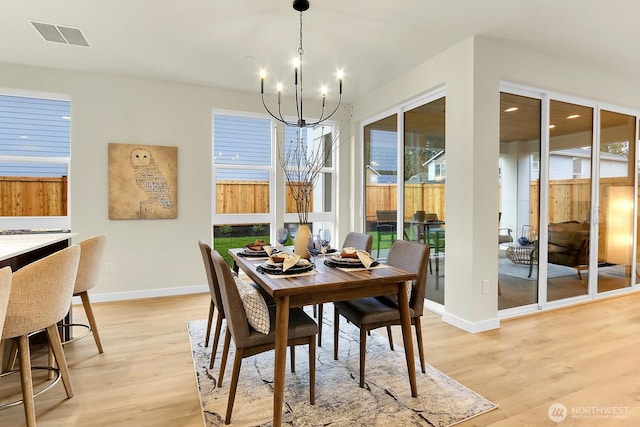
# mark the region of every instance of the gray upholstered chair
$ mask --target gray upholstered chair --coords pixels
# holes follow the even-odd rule
[[[242,360],[251,356],[274,349],[276,333],[275,329],[275,307],[264,304],[267,310],[269,329],[268,333],[257,332],[250,326],[248,316],[234,277],[229,267],[217,251],[212,250],[211,256],[219,285],[223,308],[227,323],[221,368],[218,386],[222,386],[223,376],[231,337],[233,337],[235,348],[235,355],[225,421],[226,425],[230,423]],[[310,404],[315,404],[315,363],[317,324],[299,308],[292,308],[289,315],[288,344],[291,348],[291,368],[294,372],[294,345],[309,345]]]
[[[342,248],[348,247],[352,247],[359,250],[364,250],[371,254],[373,238],[371,234],[356,232],[349,232],[346,236],[342,246]],[[317,312],[318,324],[318,346],[322,346],[323,312],[323,304],[318,304]],[[315,313],[315,307],[314,305],[314,315]]]
[[[208,321],[205,339],[205,347],[208,346],[214,311],[217,307],[217,317],[210,363],[209,368],[212,370],[219,341],[222,324],[224,317],[224,311],[222,308],[222,301],[216,275],[211,257],[212,248],[200,239],[198,243],[201,253],[204,265],[210,292],[210,303]]]
[[[390,325],[400,325],[400,315],[398,307],[393,296],[382,296],[380,297],[371,297],[334,303],[334,359],[338,359],[338,341],[339,319],[340,315],[356,326],[360,328],[360,387],[364,387],[364,376],[367,332],[380,327],[387,327],[391,349],[393,350],[393,344],[390,331]],[[420,319],[423,313],[429,255],[430,246],[402,240],[396,240],[392,246],[387,257],[387,264],[408,271],[416,273],[417,278],[412,284],[412,289],[409,304],[411,322],[415,327],[422,372],[425,373],[425,365],[423,344]]]
[[[103,353],[103,349],[88,293],[99,281],[102,268],[107,239],[107,234],[101,234],[80,242],[81,252],[77,275],[74,287],[73,296],[80,296],[89,325],[77,324],[73,324],[69,326],[81,326],[87,329],[86,333],[63,343],[64,344],[78,340],[92,333],[95,342],[99,353]]]
[[[55,370],[62,379],[68,398],[74,396],[68,368],[62,347],[57,325],[67,314],[70,306],[80,258],[80,246],[74,245],[25,266],[14,273],[5,322],[2,334],[2,340],[11,339],[18,344],[18,350],[24,409],[27,426],[36,426],[33,384],[31,374],[31,362],[28,335],[44,328],[58,368],[47,366],[40,369]],[[57,379],[39,392],[43,392],[51,388]]]

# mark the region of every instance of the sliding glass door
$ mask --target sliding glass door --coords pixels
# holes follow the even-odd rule
[[[635,117],[628,115],[605,110],[600,110],[599,193],[598,272],[597,291],[599,293],[632,286],[633,225],[634,192],[636,136]]]
[[[640,257],[637,244],[640,238],[636,175],[640,158],[637,153],[638,115],[603,107],[595,103],[554,99],[546,100],[545,93],[525,95],[501,92],[498,230],[499,257],[498,278],[499,285],[498,300],[499,310],[514,309],[531,305],[538,309],[551,302],[556,306],[631,289],[640,277],[640,269],[633,273],[635,248],[636,264]]]
[[[445,98],[442,97],[404,111],[404,238],[430,245],[430,255],[426,295],[428,300],[444,305],[444,298],[446,239],[445,197],[446,169],[445,128]]]
[[[373,236],[372,255],[379,259],[384,259],[392,243],[397,239],[398,173],[397,159],[398,145],[398,116],[394,114],[364,126],[364,138],[365,194],[364,198],[365,214],[365,231]]]
[[[538,245],[540,162],[541,138],[541,99],[503,92],[500,96],[500,135],[498,231],[498,281],[499,285],[498,302],[499,309],[514,308],[538,303]]]
[[[553,301],[587,294],[589,286],[589,259],[590,247],[593,243],[590,237],[592,204],[592,156],[594,109],[590,107],[555,100],[551,100],[549,107],[549,149],[548,164],[549,172],[548,199],[547,290],[547,301]]]

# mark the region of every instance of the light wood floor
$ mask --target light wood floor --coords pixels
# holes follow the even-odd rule
[[[425,313],[423,327],[428,363],[501,406],[497,409],[460,425],[465,426],[555,426],[548,418],[547,411],[551,403],[560,402],[570,409],[628,407],[627,418],[613,420],[569,418],[560,425],[591,426],[634,426],[640,423],[640,294],[627,296],[503,322],[501,329],[478,334],[469,334],[445,323],[432,313]],[[89,337],[65,347],[76,395],[67,400],[61,384],[36,399],[38,426],[201,426],[202,422],[185,323],[189,320],[206,318],[209,301],[207,294],[188,296],[94,304],[105,351],[101,356]],[[0,412],[0,426],[24,426],[23,407],[19,406]],[[330,331],[325,331],[325,345],[332,345]],[[3,381],[0,395],[6,394],[7,381]],[[80,309],[75,311],[77,321],[84,317]]]

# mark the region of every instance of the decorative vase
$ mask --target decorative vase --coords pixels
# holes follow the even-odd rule
[[[309,238],[311,235],[311,230],[309,224],[300,224],[297,230],[296,235],[294,239],[294,248],[295,254],[300,256],[301,258],[310,259],[310,255],[307,248]]]

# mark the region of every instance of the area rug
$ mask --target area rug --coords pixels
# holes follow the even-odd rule
[[[306,347],[296,347],[296,373],[290,373],[290,360],[287,360],[286,381],[283,410],[283,426],[374,426],[381,425],[450,426],[495,409],[496,405],[429,365],[426,374],[422,374],[417,358],[415,362],[417,377],[418,398],[411,398],[404,352],[396,346],[395,351],[391,351],[386,338],[374,333],[367,339],[366,388],[359,388],[359,349],[357,328],[341,321],[339,361],[333,359],[331,304],[325,304],[324,338],[322,347],[317,347],[316,378],[316,405],[309,405],[308,354]],[[273,406],[273,362],[274,352],[270,351],[243,360],[231,423],[238,426],[271,426]],[[217,387],[222,344],[218,350],[213,371],[208,370],[211,345],[204,349],[205,320],[187,322],[205,427],[223,426],[227,403],[234,349],[231,347],[222,388]]]
[[[528,277],[529,271],[529,265],[520,264],[516,264],[504,257],[500,257],[498,261],[498,270],[499,274],[503,274],[527,280],[537,280],[537,265],[533,266],[531,277]],[[547,279],[555,278],[574,275],[577,277],[577,271],[575,268],[549,263],[547,266]]]

